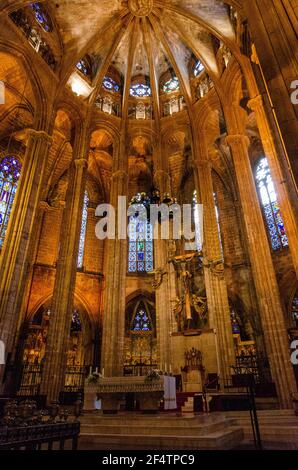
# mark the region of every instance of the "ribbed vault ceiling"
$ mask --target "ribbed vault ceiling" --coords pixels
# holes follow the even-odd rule
[[[95,67],[92,84],[95,88],[94,98],[101,86],[103,79],[112,65],[124,79],[123,99],[128,96],[132,78],[139,74],[149,77],[153,96],[157,96],[160,77],[171,68],[179,79],[181,92],[185,95],[186,100],[190,99],[189,72],[189,61],[192,56],[202,61],[212,80],[216,82],[220,72],[215,53],[212,37],[217,37],[233,51],[237,49],[235,33],[228,9],[228,4],[238,4],[239,2],[215,0],[62,0],[41,0],[52,19],[61,40],[62,49],[61,53],[62,59],[59,71],[61,82],[65,84],[75,67],[77,62],[87,54],[93,58]],[[28,5],[32,2],[17,0],[4,0],[0,13],[10,12]]]

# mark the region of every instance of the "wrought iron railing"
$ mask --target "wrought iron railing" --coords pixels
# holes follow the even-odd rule
[[[22,367],[22,374],[21,383],[18,392],[18,396],[34,396],[39,395],[40,391],[40,387],[42,374],[42,364],[24,364]],[[64,387],[63,392],[82,392],[84,388],[84,382],[88,374],[89,366],[68,366],[66,369]]]

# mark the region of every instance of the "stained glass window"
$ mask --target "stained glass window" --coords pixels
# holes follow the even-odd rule
[[[50,32],[52,30],[52,26],[50,18],[44,10],[43,6],[40,3],[36,2],[35,3],[31,3],[31,9],[33,10],[36,20],[46,32]]]
[[[193,71],[194,76],[196,77],[204,70],[204,66],[201,62],[201,61],[198,60],[195,65]]]
[[[151,331],[152,329],[151,321],[145,308],[143,304],[141,303],[136,312],[132,325],[132,331],[140,332],[141,331]]]
[[[149,272],[153,270],[154,261],[153,242],[153,228],[149,221],[140,219],[139,217],[131,216],[129,223],[129,239],[128,262],[128,271],[132,273],[138,272],[141,273]]]
[[[9,219],[12,208],[17,186],[21,171],[21,165],[18,159],[14,156],[5,156],[0,162],[0,249],[2,248]]]
[[[282,248],[288,246],[288,241],[276,194],[268,162],[266,157],[262,157],[257,165],[255,175],[260,198],[270,238],[272,249],[277,250]]]
[[[139,83],[131,86],[130,91],[130,95],[134,97],[147,97],[151,95],[151,89],[149,85]]]
[[[85,191],[84,198],[82,217],[81,231],[80,234],[79,246],[78,261],[77,266],[80,270],[83,266],[84,254],[85,247],[86,229],[87,227],[88,209],[89,200],[87,191]]]
[[[240,327],[237,317],[236,313],[233,307],[232,306],[230,312],[231,317],[232,331],[233,334],[241,334]]]
[[[197,190],[195,190],[193,194],[193,211],[195,230],[195,241],[197,250],[200,252],[202,251],[202,243],[203,245],[202,236],[203,234],[201,225],[202,221],[200,209],[200,204],[199,206],[198,199]]]
[[[163,89],[163,92],[168,93],[170,93],[175,91],[179,89],[179,83],[178,78],[174,76],[169,80],[165,82],[162,89]]]
[[[86,60],[85,59],[81,59],[77,64],[76,66],[78,70],[84,74],[86,76],[90,75],[90,67]]]
[[[107,90],[113,92],[119,92],[120,90],[120,86],[116,81],[111,78],[106,76],[103,80],[103,87]]]
[[[74,309],[72,317],[71,328],[71,332],[78,332],[82,330],[82,326],[79,313],[78,310]]]
[[[218,232],[220,244],[220,246],[222,257],[223,255],[223,247],[221,231],[220,224],[220,215],[217,198],[217,194],[215,193],[213,193],[215,205],[216,221],[217,219]]]

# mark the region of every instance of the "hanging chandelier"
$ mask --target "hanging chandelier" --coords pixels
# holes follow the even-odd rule
[[[150,206],[153,205],[161,206],[162,205],[166,205],[169,209],[169,218],[172,219],[174,215],[175,209],[177,209],[177,199],[171,196],[170,193],[164,193],[161,198],[160,192],[157,188],[153,187],[149,194],[145,192],[137,193],[131,200],[129,206],[136,206],[141,205],[146,208],[147,215],[147,219],[150,220]],[[159,213],[159,223],[163,220],[161,211]]]

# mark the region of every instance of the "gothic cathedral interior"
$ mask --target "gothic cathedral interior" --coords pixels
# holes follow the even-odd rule
[[[16,448],[8,429],[26,424],[28,430],[49,421],[55,426],[68,425],[66,439],[73,438],[73,448],[86,449],[188,449],[251,448],[298,449],[298,192],[298,9],[296,0],[52,0],[36,2],[25,0],[1,0],[0,13],[0,448]],[[47,441],[41,436],[36,446],[41,449]],[[210,431],[211,422],[216,423],[217,431]],[[1,440],[2,425],[8,434]],[[249,427],[249,413],[255,417]],[[194,427],[201,426],[200,437]]]

